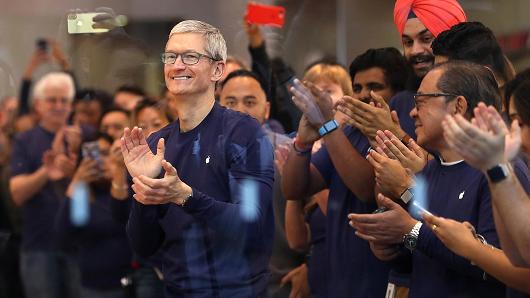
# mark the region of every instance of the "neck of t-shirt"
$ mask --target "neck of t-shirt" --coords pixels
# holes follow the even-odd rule
[[[176,104],[178,115],[179,126],[181,132],[186,132],[192,130],[200,124],[206,117],[212,109],[215,103],[213,95],[209,98],[195,98],[198,100],[185,99],[187,100],[177,101]]]

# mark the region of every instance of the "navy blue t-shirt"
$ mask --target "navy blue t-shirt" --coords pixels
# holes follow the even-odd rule
[[[193,188],[193,195],[183,207],[172,204],[149,206],[133,201],[127,231],[133,247],[139,254],[145,256],[153,254],[159,249],[164,258],[163,269],[166,287],[165,291],[166,297],[265,297],[269,277],[268,264],[271,253],[274,228],[272,205],[272,189],[274,172],[272,146],[256,120],[247,115],[226,109],[216,103],[211,111],[198,126],[187,132],[181,132],[177,120],[149,137],[148,144],[154,152],[159,138],[164,138],[166,146],[165,157],[177,170],[181,180]]]
[[[128,274],[131,268],[132,254],[125,231],[125,224],[119,222],[112,217],[110,206],[112,199],[109,190],[105,191],[94,191],[94,201],[90,202],[89,215],[89,220],[86,225],[79,227],[73,226],[70,220],[70,213],[71,199],[67,198],[62,203],[59,210],[56,225],[61,242],[76,246],[76,257],[81,273],[81,282],[83,286],[98,290],[121,289],[120,279]]]
[[[330,191],[328,201],[326,235],[328,258],[326,271],[328,284],[327,297],[361,297],[365,298],[376,297],[384,297],[387,283],[389,267],[380,261],[373,255],[368,242],[356,236],[353,229],[349,226],[347,215],[351,213],[372,213],[378,206],[374,203],[364,203],[357,198],[342,181],[333,164],[325,145],[313,156],[311,161],[320,173]],[[346,126],[343,131],[352,145],[362,156],[366,156],[370,146],[366,137],[357,129]]]
[[[484,273],[479,267],[472,265],[470,261],[459,256],[450,251],[434,234],[429,227],[423,225],[420,230],[417,246],[412,255],[412,271],[409,297],[503,297],[505,290],[504,285]],[[428,210],[434,214],[461,222],[466,221],[470,222],[489,244],[499,247],[499,240],[495,229],[491,201],[491,195],[486,177],[478,170],[473,168],[463,161],[456,163],[444,164],[437,158],[428,162],[426,166],[421,173],[428,182]],[[515,163],[515,172],[527,171],[520,161]],[[528,181],[522,183],[528,185]]]
[[[415,106],[414,99],[413,97],[414,93],[410,91],[401,91],[392,97],[389,103],[390,111],[396,111],[399,119],[401,128],[411,137],[416,141],[415,127],[415,123],[414,119],[410,117],[410,112]]]
[[[307,263],[308,269],[308,280],[311,292],[311,297],[316,298],[322,298],[327,297],[326,293],[327,289],[327,281],[326,264],[327,260],[326,241],[326,216],[322,211],[318,205],[305,216],[305,220],[308,224],[310,228],[311,242],[310,252]]]
[[[22,235],[22,251],[48,251],[55,250],[57,246],[54,230],[54,222],[61,200],[65,198],[65,193],[68,181],[65,179],[58,181],[48,181],[40,191],[26,201],[21,207],[23,220]],[[55,136],[55,133],[47,131],[42,126],[38,125],[33,128],[16,136],[13,143],[11,159],[11,177],[24,174],[31,174],[37,170],[42,166],[42,159],[45,151],[51,149],[51,145]],[[87,139],[92,132],[85,127],[82,127],[82,131],[83,139]]]

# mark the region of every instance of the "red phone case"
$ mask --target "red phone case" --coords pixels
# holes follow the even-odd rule
[[[253,3],[249,3],[247,6],[246,20],[248,23],[262,25],[268,25],[280,27],[284,25],[285,12],[285,8],[281,6],[272,6]]]

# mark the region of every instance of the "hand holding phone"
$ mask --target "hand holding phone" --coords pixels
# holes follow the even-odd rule
[[[285,8],[281,6],[273,6],[265,5],[254,3],[249,3],[247,6],[247,10],[245,19],[248,23],[252,24],[263,25],[267,25],[279,27],[283,27],[285,20]]]

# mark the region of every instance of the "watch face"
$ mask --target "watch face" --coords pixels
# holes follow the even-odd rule
[[[413,236],[409,235],[406,235],[404,241],[404,246],[410,250],[416,249],[415,248],[417,244],[417,238]]]

